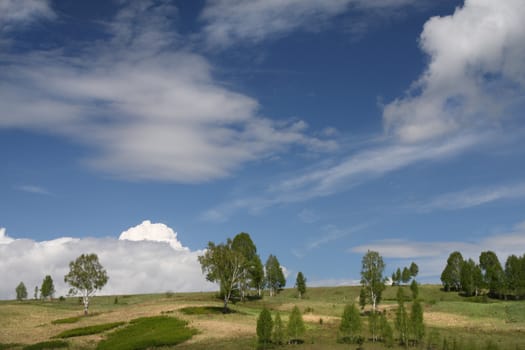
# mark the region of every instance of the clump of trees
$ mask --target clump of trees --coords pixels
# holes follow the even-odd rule
[[[279,313],[276,313],[275,318],[272,319],[270,311],[264,306],[258,317],[256,331],[258,348],[262,348],[265,349],[274,345],[280,345],[284,344],[286,335],[288,336],[288,344],[298,344],[303,342],[302,337],[305,331],[305,324],[298,306],[294,306],[289,317],[289,320],[286,329]]]
[[[392,285],[394,286],[403,284],[407,285],[411,280],[414,280],[417,275],[419,271],[419,269],[418,265],[414,262],[412,262],[409,267],[404,267],[403,269],[399,268],[394,272],[392,273],[391,277]]]
[[[484,290],[491,298],[508,299],[521,299],[525,297],[525,254],[521,257],[514,255],[508,256],[503,268],[496,254],[492,251],[485,251],[480,254],[478,263],[471,259],[464,260],[462,255],[458,250],[450,254],[445,267],[441,275],[442,285],[446,291],[452,291],[461,292],[468,296],[475,296],[480,295]]]
[[[224,304],[224,312],[228,311],[228,305],[233,298],[238,296],[241,301],[244,301],[249,294],[250,290],[256,290],[257,296],[262,297],[262,291],[266,286],[270,291],[270,296],[274,295],[284,288],[286,282],[282,268],[276,256],[270,255],[263,267],[260,257],[257,253],[256,247],[248,233],[241,232],[232,239],[228,238],[225,243],[216,244],[210,241],[204,254],[198,257],[203,273],[205,273],[207,281],[218,283],[220,287],[220,295]]]

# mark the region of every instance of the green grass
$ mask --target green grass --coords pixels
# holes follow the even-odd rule
[[[61,332],[53,338],[67,338],[74,337],[83,336],[101,333],[107,331],[125,324],[125,322],[114,322],[112,323],[108,323],[89,326],[78,328],[71,329]]]
[[[215,306],[197,306],[193,307],[187,307],[180,309],[181,312],[186,315],[215,315],[224,314],[224,309],[223,307]],[[226,313],[236,313],[239,312],[233,309],[228,309],[230,310]]]
[[[82,317],[80,316],[76,316],[74,317],[65,318],[61,319],[53,320],[51,323],[55,325],[60,324],[70,324],[78,322]]]
[[[49,341],[41,342],[23,347],[23,350],[38,350],[49,349],[68,348],[68,345],[69,346],[67,342],[60,340],[51,340],[53,341]]]
[[[15,348],[19,346],[19,344],[11,343],[0,343],[0,350],[6,350]]]
[[[116,331],[108,335],[106,339],[99,343],[97,350],[141,350],[156,347],[177,345],[191,338],[197,331],[186,326],[187,322],[176,318],[165,316],[158,316],[156,317],[146,317],[133,320],[127,327]]]

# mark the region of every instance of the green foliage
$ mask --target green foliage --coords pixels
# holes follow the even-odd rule
[[[480,267],[471,259],[462,262],[460,276],[460,281],[462,289],[466,296],[472,296],[477,295],[482,286],[482,275]]]
[[[261,283],[260,279],[264,277],[260,275],[262,265],[259,256],[258,257],[256,247],[248,233],[241,232],[234,237],[231,247],[235,251],[242,255],[243,259],[239,281],[239,287],[241,294],[241,300],[244,301],[250,286],[256,286],[257,290],[261,290],[258,287]]]
[[[363,288],[360,289],[359,298],[359,302],[360,308],[363,310],[365,308],[367,300],[367,294],[365,289]]]
[[[461,291],[461,267],[464,261],[462,256],[460,252],[456,251],[449,255],[449,257],[447,260],[447,264],[441,275],[441,279],[443,286],[446,291]]]
[[[98,344],[97,350],[142,350],[155,347],[168,346],[173,346],[183,342],[191,338],[197,331],[187,327],[187,322],[173,317],[163,316],[149,317],[132,320],[129,325],[107,335],[107,338]]]
[[[380,316],[380,335],[382,340],[387,347],[393,347],[394,345],[394,336],[392,328],[386,317],[384,313],[383,312]]]
[[[101,290],[105,285],[109,278],[107,275],[106,271],[100,263],[96,254],[81,254],[75,261],[71,261],[69,265],[70,270],[68,274],[64,276],[64,281],[72,287],[70,290],[70,294],[75,295],[79,293],[82,295],[82,299],[84,306],[84,314],[88,315],[89,300],[96,292],[97,290]]]
[[[23,347],[23,350],[39,350],[50,349],[67,348],[69,344],[65,341],[61,340],[50,340],[52,341],[47,341],[41,342]]]
[[[296,281],[295,286],[299,294],[299,298],[303,298],[302,297],[306,292],[306,279],[303,274],[302,272],[298,272],[296,279]]]
[[[240,252],[232,249],[232,240],[228,238],[226,243],[222,243],[217,245],[210,241],[204,255],[198,257],[203,273],[206,273],[206,279],[211,282],[217,282],[220,284],[221,294],[223,298],[224,306],[224,312],[228,311],[228,304],[232,296],[233,291],[241,281],[245,263],[245,258]]]
[[[196,306],[194,307],[185,307],[179,310],[184,314],[187,315],[211,315],[224,314],[224,310],[222,307],[212,306]],[[237,311],[230,309],[229,309],[228,313],[236,313]]]
[[[271,315],[269,311],[265,306],[262,310],[257,320],[256,332],[258,344],[264,348],[271,343],[273,326],[273,321]]]
[[[372,341],[375,342],[377,341],[379,337],[380,325],[380,317],[379,313],[375,312],[370,312],[368,319],[369,330],[372,336]]]
[[[410,318],[410,326],[413,337],[416,343],[419,344],[421,343],[424,337],[425,333],[425,327],[423,317],[423,309],[421,303],[416,299],[412,304],[412,308]]]
[[[276,256],[270,255],[267,260],[265,265],[266,275],[266,283],[270,291],[270,296],[273,296],[283,289],[286,283],[286,280],[283,273],[282,268]]]
[[[410,289],[412,293],[412,299],[415,300],[418,298],[419,294],[419,288],[418,284],[415,279],[413,279],[410,285]]]
[[[89,326],[71,329],[61,332],[53,338],[67,338],[74,337],[83,336],[101,333],[107,331],[125,324],[125,322],[115,322],[111,323],[108,323]]]
[[[415,278],[417,275],[419,271],[419,269],[418,265],[414,262],[412,262],[409,268],[410,274],[412,278]]]
[[[345,343],[356,343],[361,336],[362,325],[360,316],[359,311],[355,305],[356,304],[351,304],[345,306],[341,319],[341,323],[339,329],[339,337],[338,341]]]
[[[489,294],[492,296],[499,296],[503,293],[504,281],[504,273],[498,258],[494,252],[490,251],[482,252],[479,258],[480,266],[483,274],[483,278],[484,286],[489,289]]]
[[[282,321],[279,313],[277,312],[274,319],[274,327],[273,331],[272,338],[273,343],[279,345],[284,344],[285,340],[285,332],[284,325]]]
[[[395,324],[397,330],[399,334],[400,343],[404,345],[408,345],[410,325],[407,312],[404,303],[405,296],[401,287],[398,287],[397,298],[398,307],[396,311],[396,315]]]
[[[383,276],[383,272],[385,268],[385,265],[382,258],[378,252],[368,250],[368,252],[362,257],[361,282],[362,286],[365,291],[366,299],[372,304],[372,308],[375,313],[376,305],[380,303],[383,290],[385,289],[385,279]]]
[[[299,343],[305,331],[305,325],[303,320],[302,315],[298,307],[294,306],[290,315],[287,328],[287,332],[290,339],[290,343]]]
[[[407,285],[411,278],[411,274],[409,269],[406,267],[404,267],[402,271],[401,278],[402,283]]]
[[[16,299],[19,301],[26,299],[27,299],[27,290],[24,283],[22,282],[20,282],[18,286],[16,288]]]
[[[40,290],[41,296],[43,299],[48,298],[52,299],[54,295],[55,291],[54,284],[51,276],[50,275],[46,275],[42,283]]]

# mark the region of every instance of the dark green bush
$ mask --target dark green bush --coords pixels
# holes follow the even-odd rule
[[[104,332],[120,326],[126,323],[124,322],[113,322],[115,323],[110,323],[94,325],[85,327],[77,328],[72,329],[64,331],[54,337],[55,338],[65,338],[82,336],[96,334]]]

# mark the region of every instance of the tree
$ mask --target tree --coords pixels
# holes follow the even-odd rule
[[[516,255],[510,255],[507,259],[505,265],[505,282],[506,288],[509,293],[513,294],[516,299],[519,299],[522,293],[525,286],[525,265],[523,260],[524,258],[517,257]]]
[[[257,325],[256,329],[257,337],[259,345],[265,348],[271,343],[273,325],[273,321],[269,310],[264,306],[257,320]]]
[[[425,333],[425,329],[423,317],[423,309],[421,303],[417,300],[413,300],[412,307],[410,319],[411,328],[414,339],[417,344],[421,343],[424,337]]]
[[[231,245],[232,249],[242,255],[243,259],[243,263],[241,269],[238,285],[240,293],[241,300],[244,301],[252,278],[252,271],[253,271],[258,257],[256,247],[248,233],[241,232],[235,236],[233,240]]]
[[[302,298],[302,294],[303,296],[306,292],[306,279],[303,274],[302,272],[298,272],[296,280],[295,286],[297,289],[299,294],[299,298]]]
[[[360,315],[358,310],[355,304],[346,305],[342,315],[341,322],[339,329],[340,336],[339,337],[339,341],[345,343],[356,343],[360,337],[362,326]]]
[[[411,278],[411,274],[410,270],[406,267],[404,267],[402,272],[401,279],[403,283],[404,284],[408,284]]]
[[[417,275],[419,271],[419,269],[418,265],[414,262],[412,262],[409,268],[410,274],[412,278],[415,278]]]
[[[395,285],[400,285],[402,277],[401,269],[398,267],[395,273],[393,273],[392,278],[394,283],[392,284]]]
[[[47,299],[52,299],[54,295],[55,291],[54,284],[51,276],[50,275],[46,275],[43,281],[40,289],[41,297],[44,299],[49,298]]]
[[[504,285],[504,273],[498,258],[494,252],[490,251],[486,251],[481,253],[479,260],[483,276],[483,280],[485,287],[489,289],[489,294],[492,296],[496,296],[500,297],[502,293],[502,288]]]
[[[260,255],[256,255],[250,272],[251,276],[250,286],[255,289],[256,289],[257,293],[257,294],[260,298],[262,295],[262,290],[264,289],[266,280],[265,282],[264,268],[259,256]]]
[[[270,291],[270,296],[274,296],[277,293],[285,286],[286,282],[282,268],[276,256],[270,255],[267,260],[265,265],[267,285]]]
[[[418,298],[419,292],[419,287],[417,281],[414,279],[413,279],[410,285],[411,293],[412,291],[412,296],[413,300],[416,300]]]
[[[362,286],[365,291],[366,298],[372,305],[372,311],[376,312],[376,305],[380,302],[382,293],[385,288],[385,279],[383,276],[385,265],[382,258],[378,252],[368,250],[368,252],[364,255],[362,259],[361,282]]]
[[[26,299],[27,299],[27,290],[25,284],[22,282],[20,282],[18,286],[16,288],[16,299],[19,301]]]
[[[275,316],[274,323],[274,328],[272,337],[273,343],[279,345],[284,344],[285,340],[285,333],[284,326],[279,313],[277,312]]]
[[[394,339],[392,327],[390,325],[384,313],[381,313],[380,318],[380,327],[381,337],[384,343],[387,347],[393,347],[394,343]]]
[[[245,260],[242,254],[232,248],[232,240],[228,238],[226,243],[217,245],[210,241],[204,255],[198,257],[203,273],[206,273],[206,279],[211,282],[218,282],[220,285],[220,291],[224,304],[224,313],[228,312],[228,304],[232,296],[234,290],[240,281]]]
[[[39,291],[38,286],[35,286],[34,293],[34,299],[37,300],[38,298],[38,293]]]
[[[287,328],[287,332],[290,339],[290,343],[296,344],[300,342],[301,338],[305,331],[305,327],[301,312],[297,306],[294,306],[290,315]]]
[[[76,260],[69,263],[70,272],[64,276],[64,281],[71,286],[70,293],[71,295],[81,294],[84,307],[84,314],[88,315],[89,300],[96,292],[97,290],[101,290],[106,284],[109,278],[106,271],[100,263],[96,254],[81,254]]]
[[[479,290],[482,284],[482,276],[480,267],[471,259],[466,260],[468,261],[463,261],[461,269],[460,277],[460,281],[462,289],[466,296],[478,295]]]
[[[448,291],[452,290],[457,291],[461,290],[460,276],[461,272],[461,267],[463,262],[463,258],[460,252],[456,251],[449,255],[449,257],[447,260],[447,264],[443,271],[441,275],[441,280],[445,290]]]
[[[380,328],[380,317],[379,313],[375,312],[371,312],[368,318],[369,330],[372,336],[372,341],[375,342],[378,340]]]
[[[405,295],[404,297],[403,289],[399,287],[397,293],[397,299],[398,307],[396,311],[395,326],[399,333],[399,339],[401,344],[408,346],[409,332],[410,331],[408,315],[405,306],[404,301]]]

